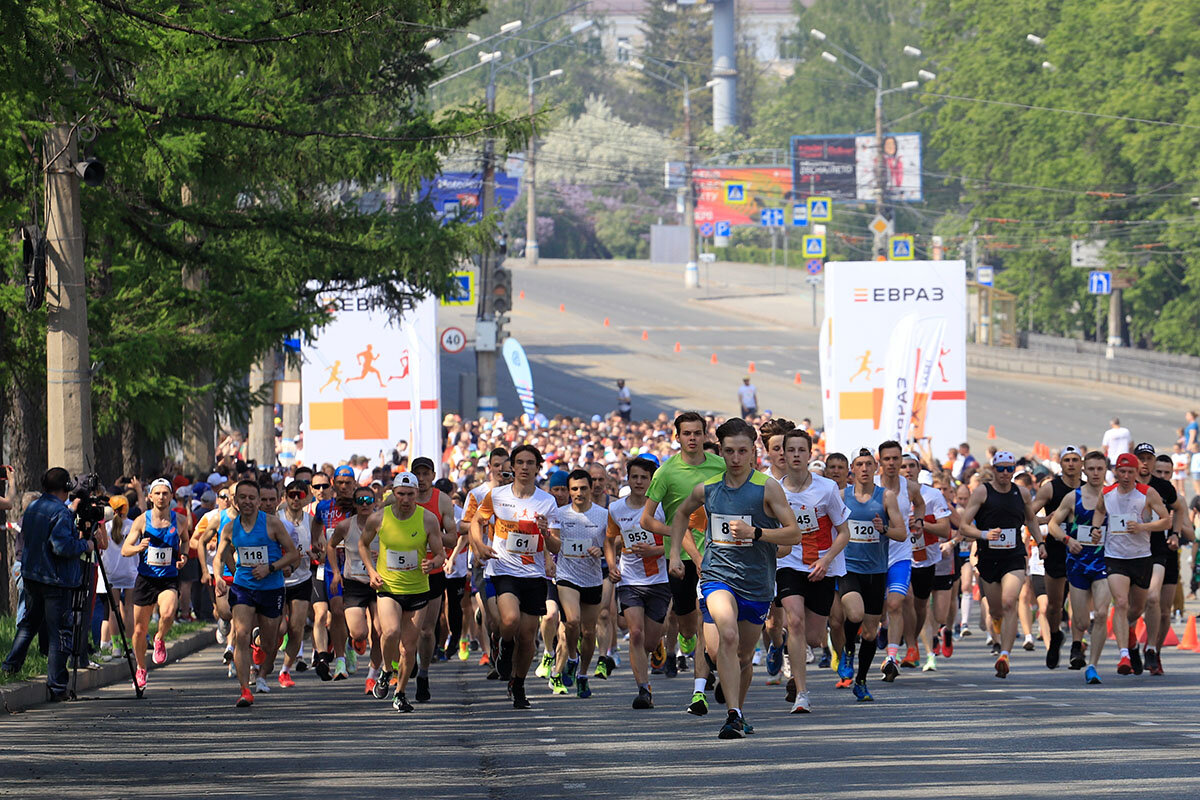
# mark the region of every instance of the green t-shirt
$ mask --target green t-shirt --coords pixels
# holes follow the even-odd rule
[[[706,460],[698,465],[687,464],[679,454],[672,456],[655,471],[646,496],[662,506],[667,525],[671,524],[676,510],[695,488],[699,484],[714,476],[722,474],[725,470],[725,461],[719,456],[704,450]],[[693,529],[693,537],[699,550],[703,553],[705,536],[704,532]],[[687,552],[682,550],[682,559],[689,559]],[[669,537],[665,537],[664,541],[669,551]]]

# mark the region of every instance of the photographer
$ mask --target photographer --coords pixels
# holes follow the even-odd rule
[[[43,494],[26,509],[22,521],[23,540],[22,567],[26,604],[26,611],[19,624],[12,648],[2,666],[5,673],[15,673],[23,666],[28,648],[44,621],[49,639],[47,690],[50,701],[67,700],[68,677],[67,660],[71,651],[71,595],[83,578],[80,555],[93,549],[93,541],[82,539],[67,501],[71,485],[70,474],[64,469],[55,466],[42,476]]]

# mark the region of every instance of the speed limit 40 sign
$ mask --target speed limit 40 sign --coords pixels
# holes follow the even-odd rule
[[[454,354],[461,352],[465,349],[466,343],[466,336],[462,329],[455,327],[448,327],[442,333],[440,337],[441,348],[447,353]]]

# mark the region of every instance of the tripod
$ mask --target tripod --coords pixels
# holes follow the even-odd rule
[[[74,592],[72,598],[73,625],[72,630],[72,676],[69,695],[72,700],[78,700],[76,691],[80,658],[79,651],[87,648],[82,644],[90,634],[90,613],[93,607],[96,582],[86,579]],[[144,689],[137,686],[135,665],[131,643],[126,634],[121,607],[110,582],[102,558],[94,547],[87,560],[96,565],[108,591],[105,594],[109,611],[116,619],[119,632],[124,645],[123,650],[130,674],[131,683],[139,700],[143,697]],[[85,537],[95,544],[95,523],[88,523],[80,520],[80,528]]]

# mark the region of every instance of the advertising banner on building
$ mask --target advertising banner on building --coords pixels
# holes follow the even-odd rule
[[[310,464],[337,463],[354,454],[387,459],[400,441],[407,441],[409,457],[426,456],[438,460],[441,454],[440,381],[435,297],[416,301],[395,319],[388,309],[379,308],[370,293],[349,290],[330,293],[321,300],[329,310],[329,323],[320,330],[316,338],[302,344],[303,461]]]
[[[785,209],[785,224],[791,224],[792,178],[791,170],[785,166],[771,167],[698,167],[693,170],[693,180],[697,188],[696,224],[727,222],[733,225],[761,225],[761,210],[768,208]]]
[[[874,135],[793,136],[791,140],[792,182],[795,196],[826,195],[837,201],[874,201],[876,194],[876,141]],[[885,199],[894,202],[918,202],[923,200],[921,173],[921,135],[917,133],[888,133],[883,138],[883,163],[885,182]]]
[[[912,261],[899,268],[895,262],[830,262],[825,269],[825,305],[828,315],[822,327],[819,354],[827,448],[847,453],[860,447],[875,448],[883,440],[896,439],[907,445],[926,444],[936,458],[966,439],[966,297],[965,266],[963,261]]]
[[[419,200],[429,200],[434,206],[436,217],[452,219],[458,218],[478,219],[482,181],[482,172],[446,172],[432,179],[422,180],[418,196]],[[506,209],[514,203],[519,193],[519,179],[515,176],[509,176],[502,170],[495,170],[495,200],[497,209]]]

